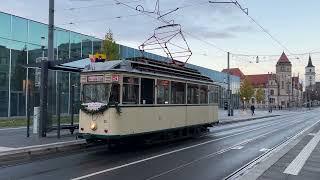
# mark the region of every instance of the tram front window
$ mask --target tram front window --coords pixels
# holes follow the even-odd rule
[[[83,101],[84,103],[95,102],[108,103],[111,89],[111,84],[107,84],[106,83],[102,84],[87,84],[83,85]]]

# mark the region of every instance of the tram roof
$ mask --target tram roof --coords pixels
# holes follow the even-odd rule
[[[210,82],[214,81],[210,78],[201,74],[198,70],[174,64],[167,62],[163,62],[150,59],[146,58],[129,58],[131,59],[121,60],[108,61],[106,62],[90,63],[86,65],[82,72],[92,72],[115,71],[119,72],[138,73],[144,73],[149,74],[151,73],[155,75],[167,75],[184,78],[193,79]]]

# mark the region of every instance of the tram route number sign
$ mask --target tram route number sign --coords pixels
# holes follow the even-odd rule
[[[112,79],[111,77],[112,82],[118,82],[119,80],[119,75],[112,75]]]
[[[104,81],[104,77],[101,75],[91,75],[93,76],[88,76],[87,79],[88,82],[103,82]]]

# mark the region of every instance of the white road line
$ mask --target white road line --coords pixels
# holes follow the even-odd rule
[[[13,130],[26,129],[26,127],[18,127],[16,128],[0,128],[0,131],[6,131]],[[32,129],[32,127],[29,128]]]
[[[320,140],[320,130],[310,141],[302,150],[298,155],[289,165],[285,170],[284,173],[294,175],[298,175],[305,163],[319,142]]]
[[[263,148],[258,151],[263,152],[265,152],[271,150],[267,148]]]
[[[314,136],[317,134],[315,133],[310,133],[307,135]]]
[[[7,147],[4,147],[0,146],[0,152],[13,150],[16,148]]]
[[[243,149],[244,146],[236,146],[230,149],[234,150],[238,150]]]
[[[182,148],[171,151],[153,156],[143,159],[135,161],[125,164],[114,167],[107,169],[99,171],[90,174],[70,179],[73,180],[79,180],[87,178],[94,176],[112,171],[126,167],[137,164],[154,159],[168,155],[178,152],[193,148],[204,145],[220,140],[246,133],[261,129],[278,124],[282,123],[284,122],[276,122],[278,123],[268,124],[268,125],[246,131],[244,131],[227,136],[216,139],[210,140],[205,142]],[[299,121],[293,121],[295,122],[290,124],[293,124],[297,122],[301,122],[301,120],[297,120]],[[295,120],[299,119],[300,118],[296,118]],[[250,141],[252,140],[254,139],[250,139]],[[269,134],[270,132],[266,133]],[[261,136],[260,134],[258,137]],[[261,134],[264,135],[266,134]],[[246,142],[241,142],[244,143]]]

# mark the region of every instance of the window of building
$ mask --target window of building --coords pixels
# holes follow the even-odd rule
[[[312,72],[311,68],[310,70],[309,68],[309,72]]]
[[[69,57],[69,52],[70,32],[62,29],[57,28],[56,31],[56,38],[57,46],[56,44],[58,51],[58,59],[68,59]]]
[[[140,103],[143,104],[154,104],[154,79],[145,78],[141,78],[141,98]]]
[[[312,80],[312,76],[309,77],[310,81]]]
[[[11,15],[10,15],[0,12],[0,19],[1,25],[0,32],[0,36],[6,38],[10,38],[11,36]]]
[[[207,104],[208,102],[208,86],[200,86],[200,104]]]
[[[274,95],[274,90],[272,90],[274,89],[270,90],[270,95]]]
[[[122,103],[125,104],[138,104],[139,102],[139,78],[129,77],[123,77],[123,98]]]
[[[187,87],[187,103],[190,104],[199,104],[199,86],[195,84],[188,84]]]
[[[185,83],[177,82],[172,81],[171,84],[171,104],[185,104],[185,92],[186,94],[185,86],[186,84]]]
[[[170,82],[166,80],[157,80],[157,103],[160,104],[168,104],[169,102],[169,94],[170,96],[169,88]]]
[[[284,81],[281,81],[281,88],[284,89]]]
[[[82,43],[81,35],[77,33],[71,32],[70,33],[70,57],[73,58],[81,58],[81,41]]]
[[[82,35],[82,57],[85,58],[89,57],[89,54],[93,54],[92,51],[92,42],[90,37],[88,36],[86,36]]]

